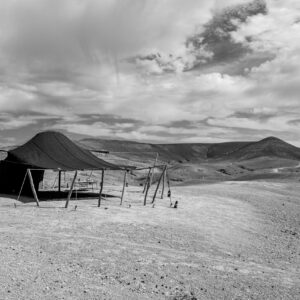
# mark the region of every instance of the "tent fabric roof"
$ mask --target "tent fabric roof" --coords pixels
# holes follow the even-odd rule
[[[115,165],[98,158],[89,151],[77,145],[61,133],[52,131],[39,133],[25,144],[8,152],[7,161],[26,165],[37,168],[46,169],[77,170],[81,170],[85,169],[92,170],[98,170],[102,169],[117,170],[125,169],[125,167]]]

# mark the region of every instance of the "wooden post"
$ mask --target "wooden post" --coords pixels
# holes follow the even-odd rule
[[[22,183],[18,196],[17,201],[19,201],[21,195],[21,191],[22,192],[25,181],[28,174],[28,168],[27,170]]]
[[[70,201],[73,190],[77,175],[77,171],[75,171],[74,177],[72,181],[70,189],[68,195],[65,205],[65,208],[68,208],[69,201]]]
[[[104,170],[102,170],[101,181],[100,185],[100,189],[98,201],[98,207],[102,206],[101,205],[102,194],[104,181]]]
[[[144,186],[143,193],[145,193],[148,183],[150,177],[151,167],[150,167],[145,181]]]
[[[155,201],[156,196],[159,188],[160,183],[164,175],[166,168],[166,166],[165,166],[159,178],[155,192],[153,196],[152,203],[151,201],[152,205]]]
[[[122,192],[121,198],[120,205],[122,205],[124,195],[126,183],[127,171],[128,170],[125,170],[124,177],[123,187]]]
[[[61,170],[59,170],[58,177],[58,191],[61,192]]]
[[[32,170],[28,169],[28,174],[30,182],[31,187],[35,201],[36,201],[37,206],[39,206],[39,200],[34,186],[34,182],[32,176],[31,171]]]
[[[148,192],[150,187],[150,181],[148,181],[146,185],[146,189],[144,199],[144,206],[146,206]]]
[[[165,186],[166,176],[166,171],[167,167],[166,165],[163,173],[163,176],[162,181],[163,179],[162,186],[161,199],[163,199]]]

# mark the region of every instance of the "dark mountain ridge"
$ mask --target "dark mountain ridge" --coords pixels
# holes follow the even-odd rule
[[[95,139],[90,138],[80,140],[79,143],[88,149],[95,151],[107,150],[111,153],[116,153],[124,157],[140,156],[149,157],[153,157],[154,153],[158,153],[161,160],[182,162],[187,161],[216,160],[247,160],[262,157],[275,157],[296,160],[300,160],[300,149],[275,137],[268,137],[259,141],[214,143],[184,143],[162,144],[143,143],[130,141]]]

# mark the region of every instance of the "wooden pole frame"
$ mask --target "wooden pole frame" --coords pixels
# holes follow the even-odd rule
[[[102,172],[101,177],[100,189],[98,201],[98,207],[102,206],[101,205],[102,194],[103,190],[104,178],[104,174],[105,170],[103,168]]]
[[[163,199],[164,195],[165,186],[166,178],[167,165],[166,164],[164,171],[162,181],[162,188],[161,195],[161,199]]]
[[[165,166],[159,178],[156,188],[155,192],[153,196],[153,198],[151,204],[154,204],[155,200],[160,184],[165,172],[166,168],[166,166]]]
[[[37,195],[36,190],[34,186],[34,183],[33,178],[31,172],[30,168],[29,170],[28,168],[27,172],[29,179],[30,183],[34,198],[38,207],[39,207],[39,200]]]
[[[150,179],[147,183],[146,188],[144,199],[144,206],[146,206],[147,202],[148,190],[149,192],[150,186]]]
[[[147,188],[148,182],[150,177],[151,167],[149,167],[149,170],[145,181],[144,186],[143,192],[144,194]]]
[[[28,174],[28,169],[27,169],[22,183],[18,196],[17,201],[19,201],[21,194],[22,191],[25,183],[26,178]]]
[[[72,182],[68,195],[65,205],[65,208],[68,208],[69,202],[70,201],[74,186],[76,180],[77,174],[78,173],[76,169],[74,176],[74,177],[72,181]]]
[[[126,182],[127,172],[129,171],[125,170],[124,177],[123,186],[121,198],[120,205],[122,205],[125,191]]]

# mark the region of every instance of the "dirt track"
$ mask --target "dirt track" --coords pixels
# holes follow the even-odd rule
[[[120,208],[118,199],[107,200],[101,209],[96,207],[96,200],[73,201],[68,210],[62,209],[63,202],[41,202],[41,208],[36,208],[33,203],[13,205],[14,200],[1,198],[0,203],[0,299],[268,299],[299,299],[300,293],[299,253],[300,187],[293,183],[249,182],[228,183],[178,188],[173,191],[174,199],[179,201],[179,209],[170,209],[168,199],[158,200],[156,208],[142,206],[142,194],[135,192],[129,192],[126,197],[132,199],[130,209],[127,202]]]

